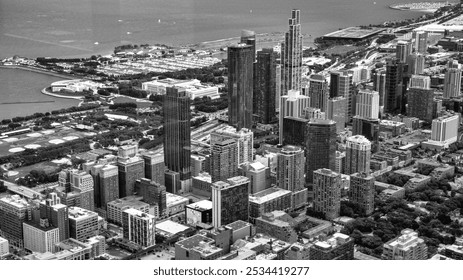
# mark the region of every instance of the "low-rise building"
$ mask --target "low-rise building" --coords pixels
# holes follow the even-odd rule
[[[184,197],[167,192],[166,194],[166,198],[167,210],[166,212],[167,216],[171,216],[175,214],[180,213],[185,211],[185,207],[189,204],[189,199]]]
[[[205,224],[209,224],[212,223],[212,201],[207,200],[203,200],[192,204],[187,205],[185,208],[185,215],[187,224],[194,226],[195,226],[199,223]]]
[[[130,196],[112,201],[107,204],[107,222],[122,226],[122,211],[132,208],[141,211],[145,213],[150,213],[150,205],[147,203],[141,201],[143,197],[135,196]]]
[[[310,260],[354,260],[354,239],[345,234],[339,233],[334,233],[333,235],[325,240],[320,240],[315,242],[310,248]]]
[[[9,244],[8,240],[1,237],[0,238],[0,257],[4,256],[8,254],[9,254]]]
[[[214,260],[221,257],[226,254],[223,249],[215,246],[215,241],[213,239],[201,234],[197,234],[187,238],[186,238],[175,243],[175,260]]]
[[[428,258],[428,251],[427,246],[422,238],[418,238],[418,233],[410,229],[405,229],[401,231],[401,235],[398,237],[389,241],[383,245],[383,253],[382,258],[388,260],[423,260]]]
[[[265,213],[268,213],[277,210],[285,211],[289,211],[291,208],[292,192],[288,190],[281,189],[276,187],[270,188],[249,196],[249,221],[254,223],[255,219],[261,216]]]
[[[127,209],[122,212],[122,219],[123,235],[124,239],[139,245],[143,247],[149,247],[155,245],[155,227],[156,223],[155,220],[155,216],[145,213],[139,210],[133,209]]]
[[[290,222],[280,218],[281,214],[280,211],[275,211],[273,212],[264,214],[260,217],[255,219],[255,223],[257,232],[266,234],[281,240],[291,243],[297,242],[298,237],[297,233],[294,228],[294,224]]]

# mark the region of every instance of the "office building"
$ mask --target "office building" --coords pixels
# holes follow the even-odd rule
[[[346,109],[345,113],[346,118],[346,122],[349,122],[355,109],[355,105],[353,102],[353,93],[354,89],[353,82],[353,77],[352,73],[348,73],[347,71],[337,71],[335,72],[331,72],[330,89],[330,98],[340,97],[341,96],[346,98]]]
[[[423,31],[419,31],[415,33],[415,52],[422,54],[425,54],[427,51],[427,32]]]
[[[389,241],[383,245],[383,251],[382,258],[386,260],[424,260],[428,259],[428,249],[423,239],[418,237],[418,233],[410,229],[403,229],[400,236]]]
[[[9,241],[9,245],[23,250],[24,246],[23,223],[32,219],[32,206],[24,199],[17,195],[0,198],[0,236],[8,240]]]
[[[344,234],[337,232],[328,238],[316,241],[313,245],[309,247],[309,260],[354,260],[354,239]]]
[[[379,93],[380,99],[379,103],[380,107],[383,107],[385,103],[386,82],[386,72],[387,71],[379,69],[373,76],[373,89]]]
[[[461,86],[462,72],[461,65],[456,61],[449,61],[445,75],[444,84],[444,90],[443,97],[446,98],[458,97],[461,96]]]
[[[278,64],[276,66],[276,93],[275,104],[276,112],[279,112],[280,108],[280,97],[282,96],[281,89],[282,91],[281,74],[281,66],[282,65]],[[286,93],[282,94],[285,95]]]
[[[284,129],[283,119],[287,117],[292,117],[301,118],[304,114],[304,109],[310,106],[310,98],[307,96],[301,95],[299,91],[291,90],[285,96],[281,96],[280,100],[279,125],[279,132],[280,144],[284,143],[283,142],[284,137],[283,133]]]
[[[163,185],[165,184],[165,178],[164,174],[166,170],[166,167],[164,163],[164,158],[163,154],[159,153],[155,154],[154,152],[149,152],[147,153],[142,155],[143,161],[144,159],[145,174],[145,178],[151,179],[151,180]]]
[[[135,184],[136,180],[140,179],[144,177],[144,160],[139,157],[126,158],[128,159],[119,158],[117,164],[118,168],[119,190],[119,197],[121,198],[132,195],[134,194]]]
[[[356,115],[367,118],[371,118],[376,119],[379,117],[379,93],[375,91],[367,90],[360,90],[359,94],[356,97]]]
[[[107,203],[114,200],[119,198],[119,174],[118,167],[113,165],[105,165],[98,169],[97,174],[95,180],[95,185],[98,186],[95,190],[95,203],[96,207],[106,210]]]
[[[56,243],[60,242],[59,237],[59,229],[50,225],[47,219],[41,219],[39,223],[29,222],[23,222],[24,244],[24,248],[31,252],[37,252],[42,253],[49,252],[53,253],[56,252],[55,245]]]
[[[405,64],[400,62],[398,59],[388,59],[386,63],[386,86],[385,97],[384,110],[386,113],[390,113],[401,112],[402,108],[406,104],[403,104],[404,92],[406,88],[406,84],[403,80],[405,68]]]
[[[211,187],[212,179],[209,173],[200,173],[197,177],[193,177],[192,184],[192,192],[194,195],[198,195],[203,197],[210,198],[211,196]]]
[[[257,62],[255,63],[254,80],[253,109],[253,113],[257,118],[258,122],[265,124],[274,123],[277,121],[276,112],[276,77],[276,54],[272,48],[265,48],[257,52]]]
[[[169,170],[179,173],[180,180],[179,183],[181,186],[182,190],[188,190],[191,182],[191,174],[190,170],[191,166],[191,127],[190,120],[191,116],[190,107],[190,98],[184,89],[172,87],[166,89],[166,95],[164,98],[163,110],[164,114],[164,163]]]
[[[313,173],[313,190],[314,194],[313,201],[313,207],[314,211],[318,212],[324,215],[325,219],[332,220],[340,216],[341,194],[341,176],[337,173],[328,169],[324,168],[324,169],[315,170]]]
[[[244,128],[237,131],[234,127],[228,126],[229,127],[224,127],[220,129],[215,130],[211,135],[211,145],[215,144],[214,143],[229,139],[236,139],[238,153],[237,164],[239,166],[243,164],[249,163],[253,161],[253,133],[250,129]]]
[[[71,190],[74,192],[79,193],[80,199],[80,207],[88,210],[93,211],[95,203],[94,200],[94,181],[92,176],[84,171],[72,170],[71,169],[70,174]]]
[[[136,182],[136,190],[138,195],[143,197],[143,201],[151,205],[158,205],[159,216],[165,216],[167,207],[166,204],[166,187],[156,182],[146,178],[142,178]]]
[[[228,178],[238,175],[238,144],[236,139],[229,138],[222,140],[219,139],[213,142],[211,140],[211,169],[210,171],[212,182],[215,182],[225,180]]]
[[[310,107],[319,109],[323,112],[326,112],[329,94],[328,89],[328,84],[323,75],[314,74],[309,77],[309,82],[308,95],[310,99]]]
[[[122,219],[123,235],[124,239],[137,244],[143,247],[149,247],[155,245],[155,216],[151,215],[135,209],[127,209],[122,212]]]
[[[433,120],[432,123],[432,127],[431,140],[442,143],[442,144],[449,145],[457,141],[458,133],[458,129],[460,120],[459,119],[459,115],[452,115],[450,116],[443,116]]]
[[[249,222],[254,223],[256,218],[261,217],[265,213],[272,212],[278,210],[287,212],[292,209],[292,192],[290,191],[275,187],[270,188],[249,196]]]
[[[98,214],[94,212],[82,208],[76,207],[70,207],[68,212],[69,216],[69,227],[70,237],[83,242],[88,239],[99,234],[98,219]]]
[[[407,59],[408,70],[408,74],[415,75],[419,75],[423,74],[425,67],[425,55],[415,53],[408,56]]]
[[[355,203],[361,207],[364,215],[369,215],[373,213],[374,209],[375,184],[375,178],[365,173],[355,173],[350,176],[350,187],[348,193],[349,201]]]
[[[40,219],[48,219],[49,223],[53,226],[59,228],[59,242],[69,238],[69,223],[68,206],[62,204],[60,199],[56,193],[50,193],[46,199],[40,203]]]
[[[353,122],[352,135],[362,135],[366,137],[370,141],[372,145],[372,152],[377,152],[379,148],[379,141],[380,119],[373,119],[365,118],[358,116],[353,117]]]
[[[310,185],[313,180],[313,171],[322,168],[328,168],[332,170],[335,170],[336,144],[336,122],[329,120],[322,120],[317,119],[309,121],[308,125],[308,136],[306,140],[305,150],[306,152],[306,183]]]
[[[431,123],[435,115],[434,112],[435,103],[434,100],[434,90],[430,89],[410,88],[408,92],[408,98],[407,96],[408,102],[407,113],[408,117],[415,117],[421,120]]]
[[[209,168],[208,170],[206,167],[207,158],[203,156],[195,154],[192,154],[191,157],[191,176],[194,177],[198,176],[200,173],[205,172],[209,172]]]
[[[310,120],[305,118],[291,117],[285,117],[283,120],[283,145],[287,145],[304,146],[305,144],[305,140],[307,136],[307,124]]]
[[[371,148],[371,143],[365,136],[361,135],[356,135],[347,138],[346,145],[346,159],[345,174],[349,175],[355,173],[360,172],[364,172],[369,174],[370,170]]]
[[[411,41],[400,41],[397,43],[396,50],[396,58],[398,59],[399,63],[406,63],[407,57],[411,54],[413,50],[411,49],[413,48],[412,43]]]
[[[347,100],[345,97],[339,96],[341,97],[337,97],[329,99],[327,105],[326,119],[332,120],[332,121],[336,122],[336,128],[337,134],[345,129],[346,120]]]
[[[249,179],[242,176],[236,176],[225,181],[219,181],[212,184],[213,222],[215,228],[240,220],[247,221],[248,219],[248,199]]]
[[[300,190],[304,188],[305,180],[304,182],[305,162],[304,150],[296,146],[284,146],[278,154],[277,177],[277,186],[282,189],[293,191]]]
[[[300,10],[292,10],[290,19],[289,20],[289,30],[285,34],[285,41],[281,43],[281,56],[280,60],[281,68],[281,94],[287,94],[291,90],[301,91],[302,67],[302,51],[303,39],[301,31],[300,16]]]
[[[180,179],[180,173],[170,170],[166,170],[165,173],[165,181],[166,191],[172,193],[178,193],[182,191],[182,187]]]
[[[253,66],[255,54],[253,46],[242,44],[232,45],[227,48],[228,58],[228,91],[229,99],[228,116],[229,124],[239,130],[242,128],[252,129],[253,113]]]
[[[250,181],[250,185],[249,189],[251,194],[253,194],[264,190],[270,186],[270,168],[257,161],[255,161],[247,165],[245,169],[246,176]]]
[[[122,198],[109,202],[107,206],[107,222],[115,224],[121,226],[122,224],[122,212],[128,209],[132,208],[141,211],[145,213],[149,213],[150,209],[150,204],[140,201],[144,198],[142,197],[131,196]]]

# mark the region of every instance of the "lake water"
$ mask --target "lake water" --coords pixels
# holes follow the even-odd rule
[[[301,9],[302,32],[316,37],[334,31],[342,27],[380,23],[390,20],[397,20],[421,16],[421,12],[391,10],[387,7],[394,3],[418,2],[422,0],[245,0],[77,0],[0,0],[0,58],[12,56],[16,54],[27,57],[50,56],[87,56],[112,52],[115,46],[128,43],[139,44],[148,43],[184,44],[195,43],[239,36],[242,29],[249,29],[261,33],[287,30],[291,8]],[[19,70],[10,70],[0,69],[0,103],[24,101],[55,101],[50,103],[0,105],[0,119],[26,115],[36,112],[44,112],[76,105],[78,101],[51,97],[41,94],[40,90],[60,78]]]

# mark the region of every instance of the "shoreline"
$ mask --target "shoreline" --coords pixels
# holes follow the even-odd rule
[[[81,100],[81,102],[84,98],[85,97],[73,96],[65,96],[49,92],[48,90],[47,92],[47,88],[45,88],[41,90],[41,93],[46,95],[51,96],[58,98],[72,99],[77,100]]]
[[[17,65],[0,65],[0,69],[12,69],[28,71],[36,73],[43,74],[60,78],[68,79],[73,78],[75,79],[75,77],[71,75],[56,73],[51,71],[34,68],[25,66]]]

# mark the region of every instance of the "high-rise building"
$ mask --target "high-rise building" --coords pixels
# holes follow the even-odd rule
[[[458,135],[458,129],[460,120],[458,115],[452,115],[450,116],[443,116],[433,120],[432,123],[432,127],[431,140],[434,141],[449,145],[457,141]]]
[[[371,148],[371,142],[364,136],[360,135],[356,135],[347,138],[346,145],[346,161],[345,174],[349,175],[355,173],[360,172],[364,172],[369,174],[370,170]]]
[[[17,195],[0,198],[0,235],[9,241],[10,246],[22,249],[24,248],[23,222],[28,221],[32,219],[32,206],[24,199]]]
[[[412,54],[407,57],[408,73],[414,75],[418,75],[422,74],[425,68],[425,57],[423,54],[419,54],[415,53],[413,54]]]
[[[225,181],[219,181],[212,184],[213,221],[213,226],[217,228],[224,225],[240,220],[247,221],[248,219],[248,203],[249,197],[248,193],[249,185],[249,179],[242,176],[236,176]]]
[[[231,139],[235,139],[237,143],[238,155],[237,162],[238,167],[243,164],[249,163],[253,161],[253,133],[250,129],[244,128],[240,130],[236,130],[234,127],[228,126],[229,127],[224,127],[216,130],[210,135],[211,139],[211,144],[224,140]]]
[[[400,236],[389,241],[383,245],[383,251],[382,258],[388,260],[424,260],[428,259],[428,248],[423,239],[418,237],[418,233],[410,229],[403,229]]]
[[[329,94],[328,89],[328,84],[323,75],[314,74],[309,77],[309,84],[308,95],[310,99],[310,107],[317,108],[321,110],[322,112],[326,112]]]
[[[107,221],[117,225],[122,226],[122,211],[129,209],[135,209],[141,211],[145,213],[150,213],[150,205],[147,203],[141,201],[144,197],[136,196],[130,196],[115,200],[109,203],[107,207]]]
[[[345,129],[346,117],[347,103],[347,99],[344,97],[340,96],[338,97],[332,98],[328,100],[327,107],[327,111],[326,118],[335,122],[336,122],[336,130],[338,133],[344,130]]]
[[[165,164],[164,163],[164,156],[160,153],[148,152],[148,153],[142,155],[144,161],[145,171],[145,178],[147,178],[152,180],[162,185],[165,183],[164,180],[164,175],[166,168]]]
[[[314,211],[318,212],[324,215],[326,220],[331,220],[336,218],[340,216],[341,193],[341,175],[329,169],[323,169],[315,170],[313,173],[313,193],[314,191],[313,205]]]
[[[398,59],[388,59],[386,67],[386,89],[385,96],[384,111],[388,113],[400,112],[402,110],[404,94],[404,88],[406,88],[406,84],[404,84],[403,78],[404,76],[405,64],[400,62]]]
[[[346,153],[344,152],[336,151],[336,159],[335,170],[332,171],[335,171],[337,173],[344,174],[345,172],[345,171]]]
[[[92,176],[84,171],[72,170],[70,172],[71,190],[80,194],[80,207],[88,210],[93,211],[95,203],[94,202],[94,181]]]
[[[258,122],[265,124],[273,123],[277,121],[275,104],[276,100],[276,54],[272,48],[265,48],[257,52],[257,62],[255,63],[254,78],[253,110],[253,114],[258,117]]]
[[[136,144],[131,144],[129,145],[124,145],[119,147],[118,150],[118,157],[123,158],[130,158],[136,156],[138,153],[138,145]]]
[[[145,169],[144,166],[144,159],[137,157],[133,157],[125,159],[119,158],[117,164],[118,168],[119,190],[119,197],[122,198],[128,196],[135,194],[134,193],[135,184],[136,180],[143,178]]]
[[[304,146],[307,135],[307,124],[309,120],[305,118],[291,117],[285,117],[283,121],[283,145],[289,145]]]
[[[283,136],[284,127],[283,121],[285,117],[293,117],[302,118],[305,108],[310,107],[310,98],[306,96],[301,95],[299,91],[290,90],[287,95],[281,96],[280,108],[279,117],[279,140],[280,144],[283,144],[284,134]]]
[[[409,88],[412,89],[412,88],[417,89],[430,89],[431,85],[431,80],[429,76],[416,75],[412,75],[410,81],[410,83]]]
[[[281,94],[285,95],[291,90],[301,91],[302,67],[302,49],[303,39],[301,31],[300,16],[300,10],[292,10],[291,17],[289,20],[289,30],[285,34],[285,41],[281,45],[281,56],[280,60],[281,68]]]
[[[43,253],[48,252],[55,253],[56,251],[55,244],[60,242],[59,237],[59,229],[50,225],[47,219],[41,219],[39,223],[29,222],[23,222],[24,244],[24,248],[31,252],[36,252]]]
[[[378,70],[373,76],[373,78],[374,90],[378,92],[380,97],[379,105],[382,107],[385,103],[386,80],[386,71],[384,70]]]
[[[164,118],[164,162],[167,168],[180,174],[180,184],[183,190],[188,190],[191,179],[191,174],[190,170],[191,166],[191,127],[190,120],[191,116],[190,107],[190,95],[183,89],[172,87],[170,88],[166,88],[166,94],[164,98],[163,110]]]
[[[359,205],[362,209],[364,214],[368,215],[372,214],[374,210],[375,183],[375,178],[372,176],[365,173],[355,173],[350,176],[350,187],[348,193],[349,200]]]
[[[406,63],[407,58],[412,52],[412,42],[410,41],[400,41],[397,43],[396,50],[396,57],[399,61],[401,63]]]
[[[427,51],[427,32],[423,31],[419,31],[415,33],[415,52],[422,54],[425,54]]]
[[[336,122],[329,120],[314,119],[307,124],[308,128],[306,143],[305,147],[306,149],[306,183],[310,185],[313,181],[313,171],[322,168],[328,168],[334,171],[335,167],[336,139],[337,136],[336,131]]]
[[[98,170],[99,190],[99,195],[98,200],[95,200],[96,206],[102,208],[106,210],[107,204],[109,202],[119,198],[119,174],[118,167],[114,165],[106,165]]]
[[[366,137],[371,143],[372,147],[372,152],[377,152],[379,148],[379,139],[380,121],[381,120],[377,119],[366,118],[358,116],[354,116],[353,120],[352,135],[362,135]]]
[[[355,105],[353,102],[353,95],[354,91],[353,80],[353,75],[347,71],[337,71],[331,73],[330,88],[330,98],[333,98],[341,96],[346,98],[346,112],[345,110],[346,118],[346,122],[349,122],[355,109]]]
[[[379,93],[375,91],[367,90],[360,90],[359,94],[356,97],[356,115],[363,117],[377,119],[379,116]]]
[[[159,216],[165,216],[167,207],[166,202],[166,187],[156,182],[146,178],[141,178],[143,179],[137,180],[136,187],[137,194],[143,197],[143,201],[151,205],[158,205]]]
[[[278,154],[277,177],[277,186],[282,189],[293,191],[303,189],[305,184],[304,178],[305,168],[305,161],[304,150],[299,147],[295,146],[288,146],[283,147],[281,151]]]
[[[314,119],[326,119],[326,115],[324,111],[323,113],[319,108],[308,107],[304,109],[304,113],[303,117],[309,120]]]
[[[412,76],[411,80],[414,87],[411,85],[409,90],[407,94],[408,107],[407,108],[407,115],[410,117],[415,117],[430,123],[434,117],[434,91],[428,87],[426,89],[426,82],[424,82],[423,86],[420,86]]]
[[[248,30],[242,30],[241,33],[240,43],[246,44],[247,45],[252,46],[252,52],[254,56],[253,59],[254,62],[256,58],[255,56],[256,54],[256,35],[254,31]]]
[[[444,84],[444,90],[443,97],[446,98],[457,97],[461,96],[461,88],[462,70],[460,65],[455,61],[449,61],[445,75]]]
[[[282,96],[281,87],[282,89],[281,76],[281,66],[282,65],[278,64],[276,66],[276,89],[275,108],[278,113],[280,110],[280,97]],[[283,93],[283,95],[285,94],[287,93]]]
[[[254,223],[256,218],[261,216],[266,213],[272,212],[277,210],[289,212],[292,207],[292,192],[288,190],[281,189],[276,187],[270,188],[249,196],[249,218],[251,223]]]
[[[269,187],[270,183],[270,168],[257,161],[254,162],[249,164],[246,169],[246,177],[248,177],[250,181],[250,194],[253,194],[261,191],[264,190]]]
[[[192,177],[196,177],[197,176],[201,173],[211,171],[208,169],[206,169],[206,161],[207,161],[206,157],[196,154],[192,154],[191,157],[191,171]]]
[[[62,241],[70,237],[69,228],[69,222],[68,207],[61,203],[60,199],[56,193],[49,193],[48,198],[41,202],[40,207],[40,219],[48,219],[49,223],[53,226],[59,228],[59,241]]]
[[[222,181],[234,176],[238,175],[238,144],[236,139],[229,138],[224,140],[218,139],[217,141],[211,142],[211,168],[210,172],[212,180],[212,182]]]
[[[135,243],[143,247],[149,247],[155,245],[155,216],[151,215],[135,209],[127,209],[122,212],[122,217],[123,237],[127,240]]]
[[[253,121],[253,66],[255,54],[252,46],[245,44],[239,44],[228,47],[228,93],[229,97],[228,118],[230,125],[238,129],[245,128],[251,129]]]
[[[98,221],[98,214],[92,211],[87,210],[79,207],[69,207],[69,227],[70,237],[78,240],[82,242],[90,238],[99,234]]]

